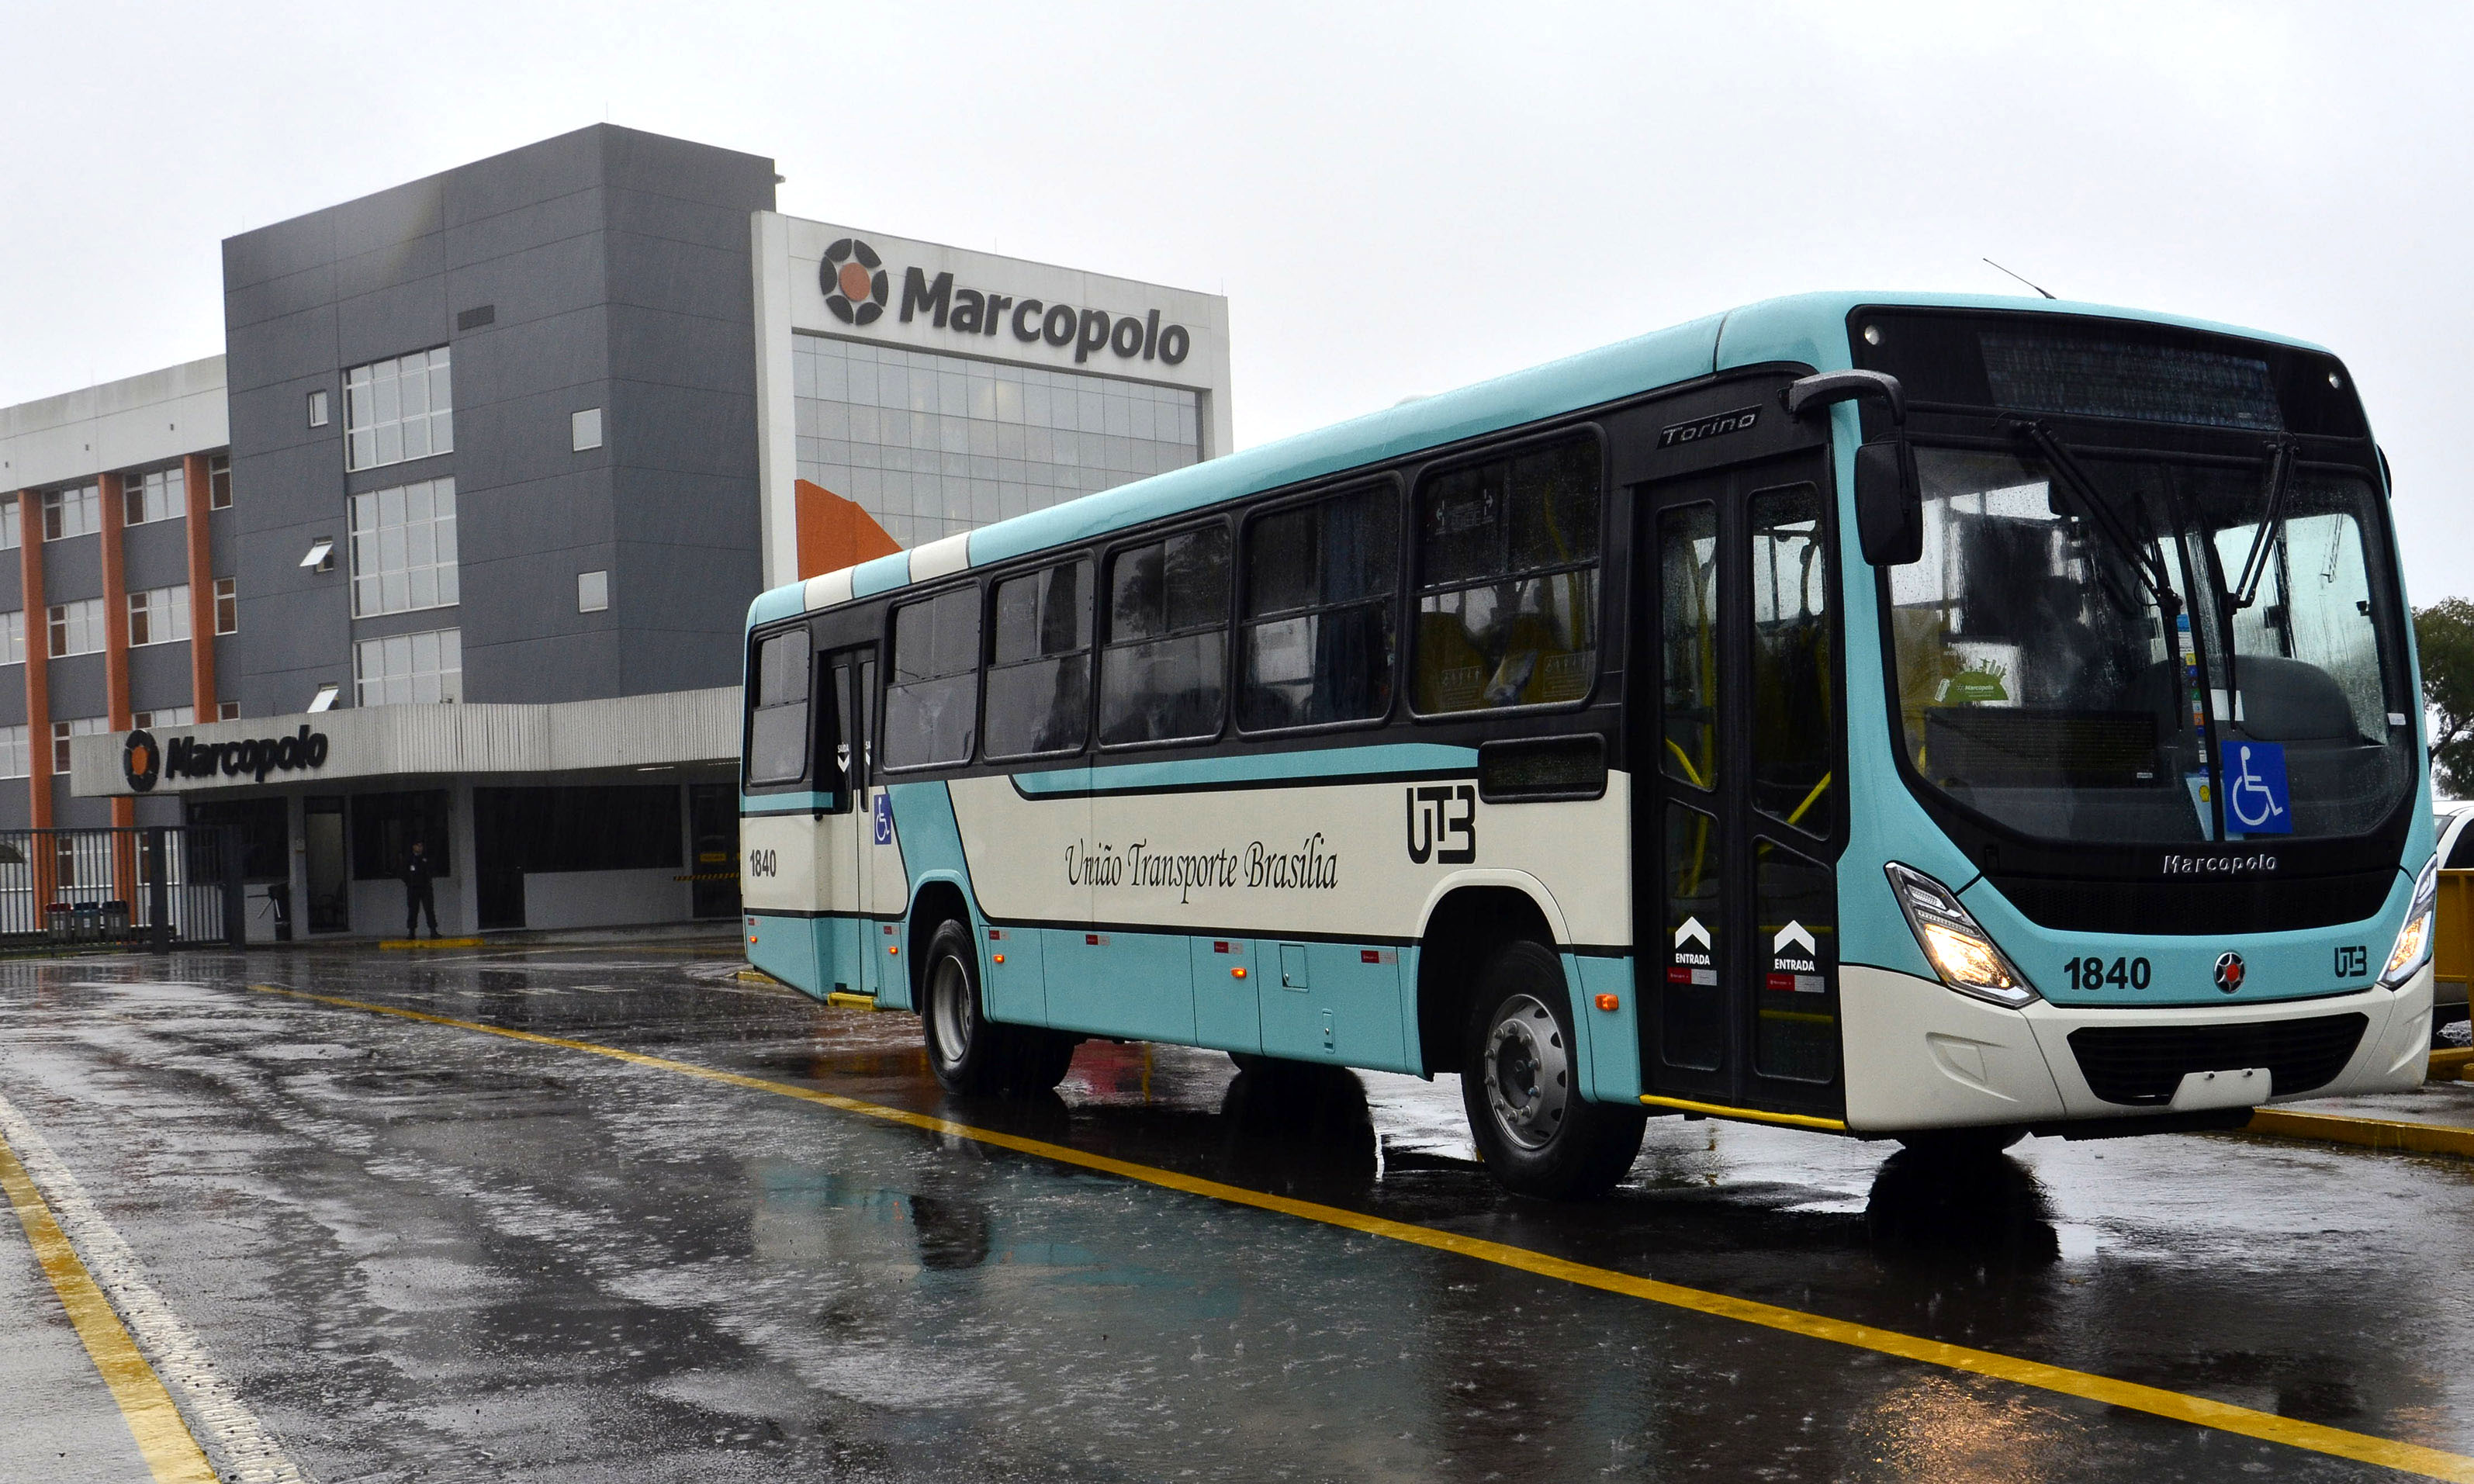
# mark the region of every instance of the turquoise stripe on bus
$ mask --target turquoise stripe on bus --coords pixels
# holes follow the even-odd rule
[[[854,597],[862,597],[899,588],[910,582],[910,551],[904,550],[874,559],[853,569],[852,586]]]
[[[800,791],[752,795],[742,792],[740,796],[739,813],[743,816],[808,813],[832,809],[837,795],[819,791]]]
[[[888,785],[885,791],[890,796],[894,829],[908,879],[904,941],[909,941],[920,888],[934,881],[950,882],[961,889],[975,940],[983,942],[983,923],[968,879],[968,867],[947,784],[938,782]],[[912,1009],[910,974],[888,969],[876,1001],[881,1008]],[[991,1007],[998,1019],[1015,1018]]]
[[[804,611],[804,584],[793,584],[788,586],[772,589],[758,595],[749,607],[747,625],[752,628],[774,620],[792,617]]]
[[[817,959],[815,927],[811,919],[751,911],[745,913],[748,961],[753,966],[814,997],[821,998],[829,988]]]
[[[1298,778],[1330,778],[1343,781],[1355,776],[1429,772],[1467,772],[1477,766],[1476,748],[1404,743],[1274,753],[1257,753],[1017,774],[1013,780],[1022,793],[1034,796],[1068,795],[1081,791],[1263,782]]]

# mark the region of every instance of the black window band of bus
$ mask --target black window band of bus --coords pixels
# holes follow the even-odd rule
[[[1236,597],[1236,515],[1243,514],[1242,497],[1201,519],[1186,519],[1109,541],[1098,549],[1093,587],[1094,621],[1092,653],[1091,719],[1087,744],[1096,753],[1120,753],[1210,746],[1230,734],[1233,633]],[[1220,702],[1218,720],[1209,732],[1111,743],[1104,739],[1107,655],[1118,648],[1212,632],[1201,626],[1179,634],[1171,632],[1147,640],[1118,641],[1113,632],[1113,594],[1116,563],[1127,553],[1217,527],[1227,544],[1218,631],[1223,641],[1219,666]]]
[[[1050,764],[1086,755],[1091,751],[1096,733],[1101,651],[1099,576],[1104,570],[1103,555],[1087,547],[1058,547],[1040,552],[1033,561],[986,573],[983,585],[980,669],[979,757],[985,766],[1009,768],[1022,764]],[[1021,752],[999,752],[991,743],[991,682],[999,670],[1047,660],[1081,658],[1086,666],[1081,740],[1072,746]],[[1092,573],[1082,596],[1083,644],[1055,655],[1042,654],[1022,661],[998,661],[1001,591],[1009,583],[1041,578],[1079,564]]]
[[[1402,471],[1396,468],[1366,476],[1362,471],[1311,489],[1292,492],[1241,510],[1231,569],[1231,641],[1226,658],[1229,726],[1241,738],[1288,738],[1380,728],[1404,713],[1403,693],[1410,664],[1408,603],[1414,592],[1409,560],[1415,546],[1411,483]],[[1389,597],[1395,632],[1391,698],[1381,714],[1364,718],[1275,727],[1249,728],[1241,720],[1239,699],[1245,630],[1257,621],[1245,614],[1246,595],[1251,591],[1251,532],[1259,522],[1333,500],[1370,493],[1388,487],[1397,501],[1395,589]],[[1313,612],[1330,611],[1331,605],[1319,605]]]
[[[1483,718],[1533,716],[1587,709],[1595,700],[1606,661],[1607,615],[1613,584],[1607,580],[1614,497],[1609,485],[1612,470],[1607,434],[1597,422],[1582,422],[1532,432],[1516,439],[1474,449],[1419,467],[1403,509],[1402,537],[1405,547],[1400,597],[1405,617],[1404,673],[1400,710],[1418,724],[1467,724]],[[1512,706],[1428,713],[1417,709],[1415,678],[1422,662],[1423,633],[1415,617],[1429,587],[1419,532],[1427,488],[1434,480],[1467,468],[1515,459],[1550,447],[1586,438],[1596,457],[1599,511],[1598,552],[1592,567],[1598,572],[1596,626],[1600,641],[1587,689],[1577,698]]]

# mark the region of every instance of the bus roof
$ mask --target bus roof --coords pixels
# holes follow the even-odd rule
[[[1995,309],[2126,319],[2323,350],[2310,342],[2196,319],[2106,305],[2000,295],[1952,295],[1831,291],[1770,299],[1083,497],[829,574],[765,591],[749,607],[750,626],[1054,547],[1060,547],[1241,497],[1576,411],[1726,370],[1780,362],[1803,363],[1824,372],[1851,367],[1846,319],[1858,305]]]

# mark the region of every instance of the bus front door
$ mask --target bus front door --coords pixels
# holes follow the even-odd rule
[[[1841,1112],[1834,862],[1844,840],[1839,730],[1842,693],[1826,454],[1811,450],[1648,486],[1634,548],[1644,553],[1637,644],[1658,659],[1658,684],[1636,688],[1627,732],[1637,740],[1633,766],[1641,1056],[1644,1090],[1674,1099],[1831,1118]]]

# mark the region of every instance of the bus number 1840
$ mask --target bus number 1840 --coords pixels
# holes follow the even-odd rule
[[[2084,992],[2109,987],[2126,987],[2143,991],[2150,985],[2152,972],[2150,961],[2145,957],[2129,958],[2116,957],[2109,961],[2099,957],[2072,958],[2064,966],[2074,989]]]

